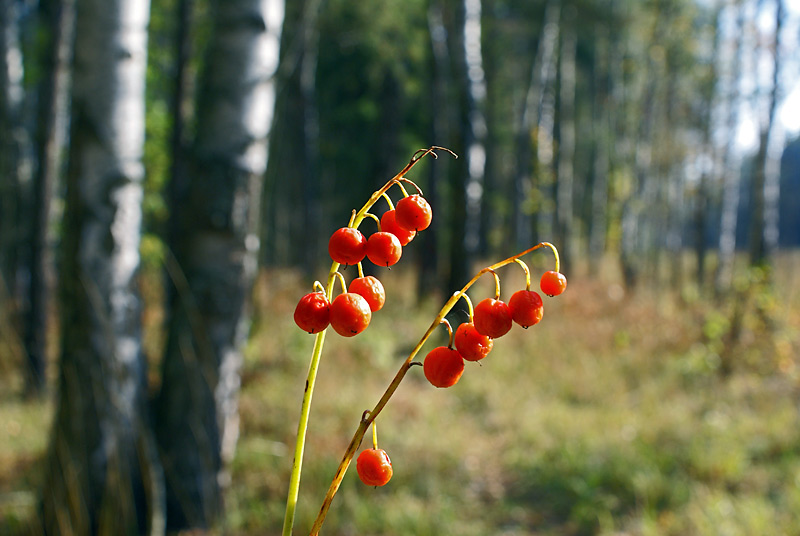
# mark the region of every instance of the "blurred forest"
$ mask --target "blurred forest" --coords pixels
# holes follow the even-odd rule
[[[728,397],[731,378],[760,378],[749,393],[786,392],[796,408],[772,412],[797,429],[798,293],[795,275],[800,236],[800,116],[787,119],[800,77],[800,4],[784,0],[160,0],[0,0],[0,408],[0,444],[0,534],[162,534],[187,529],[276,534],[289,462],[285,453],[249,472],[241,466],[260,436],[273,451],[290,442],[299,393],[274,383],[262,386],[272,397],[247,391],[267,374],[300,388],[308,341],[291,339],[291,303],[329,264],[327,238],[420,148],[441,144],[459,155],[424,160],[412,173],[434,209],[434,225],[415,241],[388,279],[402,281],[405,308],[392,310],[409,324],[428,300],[458,290],[481,266],[546,240],[557,245],[573,292],[593,292],[595,304],[571,302],[557,310],[562,322],[587,327],[609,307],[619,313],[619,326],[598,334],[598,351],[622,355],[631,378],[671,377],[655,398],[697,388],[687,375],[728,383],[701,385]],[[418,525],[372,526],[370,534],[591,534],[611,531],[637,516],[630,534],[713,534],[713,524],[674,521],[708,470],[705,491],[750,489],[719,467],[691,470],[653,454],[668,427],[659,428],[633,455],[628,476],[623,457],[610,462],[618,473],[586,475],[590,465],[565,466],[597,446],[590,438],[560,459],[556,447],[539,461],[507,458],[501,474],[528,474],[541,490],[510,477],[479,492],[507,500],[496,510],[487,507],[485,525]],[[795,496],[767,501],[765,519],[779,519],[786,533],[799,533],[800,436],[768,440],[759,454],[782,460],[766,472],[792,474],[791,483],[765,485],[764,496]],[[625,495],[642,484],[635,464],[657,460],[655,474],[679,474],[682,483],[657,481],[655,495]],[[651,369],[642,355],[680,355],[677,369]],[[518,514],[549,491],[560,494],[535,514]],[[352,520],[333,518],[331,533],[361,533]],[[344,489],[347,512],[363,520],[351,494]],[[656,338],[639,346],[629,338],[638,329]],[[760,533],[752,517],[741,534]],[[573,352],[594,350],[576,337]],[[585,495],[564,483],[588,482]],[[601,418],[586,433],[603,436]],[[249,474],[269,475],[253,486]],[[736,429],[732,443],[752,431]],[[263,503],[253,515],[248,501]],[[390,340],[402,349],[412,341]]]

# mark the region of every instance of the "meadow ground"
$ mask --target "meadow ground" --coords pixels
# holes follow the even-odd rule
[[[642,290],[627,295],[613,279],[571,275],[568,290],[559,298],[546,298],[543,322],[527,330],[515,326],[480,364],[470,362],[456,387],[436,390],[426,382],[420,367],[413,368],[378,420],[380,445],[392,458],[395,476],[385,488],[364,487],[351,467],[331,508],[323,535],[511,535],[544,534],[719,535],[800,534],[800,258],[785,258],[776,278],[775,292],[766,292],[756,283],[741,284],[736,295],[720,303],[690,290],[680,296]],[[276,272],[262,276],[257,289],[253,333],[242,372],[241,437],[232,467],[226,518],[219,532],[233,535],[280,534],[298,414],[313,338],[293,326],[292,314],[297,298],[311,286],[292,273]],[[363,411],[373,406],[410,350],[427,328],[444,300],[436,297],[416,303],[402,268],[383,274],[388,303],[364,333],[350,340],[328,334],[313,404],[295,533],[306,533]],[[17,382],[6,378],[0,397],[0,534],[21,534],[35,505],[38,463],[44,452],[51,410],[48,402],[20,402]],[[518,270],[509,267],[500,272],[504,296],[522,285]],[[490,277],[469,292],[475,301],[494,292]],[[446,341],[443,327],[426,345],[422,353]],[[459,307],[453,322],[464,320],[464,307]]]

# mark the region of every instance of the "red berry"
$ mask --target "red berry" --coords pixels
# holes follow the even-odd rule
[[[381,218],[380,223],[381,230],[394,234],[399,240],[401,245],[406,246],[416,235],[416,230],[408,230],[399,226],[396,221],[396,211],[393,209],[384,213]]]
[[[432,211],[430,206],[424,198],[418,194],[414,194],[401,199],[397,204],[395,218],[398,225],[405,229],[419,231],[426,229],[430,225],[432,218]]]
[[[540,287],[542,291],[550,297],[562,294],[567,287],[567,278],[562,274],[555,271],[547,271],[542,276],[540,283]]]
[[[436,387],[440,388],[449,387],[457,383],[463,373],[464,367],[464,362],[462,357],[457,350],[444,346],[432,349],[427,355],[423,363],[423,372],[430,383]]]
[[[302,297],[296,307],[294,314],[295,323],[302,329],[312,334],[323,330],[329,325],[330,311],[330,305],[324,293],[320,292],[312,292]]]
[[[345,227],[339,229],[333,233],[329,241],[328,250],[331,257],[334,261],[344,265],[354,265],[363,260],[366,254],[366,246],[367,242],[364,236],[359,230],[349,227]]]
[[[511,312],[508,305],[500,300],[492,298],[486,298],[477,304],[474,310],[474,324],[477,331],[482,334],[494,339],[504,335],[512,328],[512,319]]]
[[[357,459],[356,466],[359,477],[364,484],[371,486],[382,486],[389,482],[393,474],[392,464],[386,452],[382,449],[376,449],[372,448],[361,452]]]
[[[486,357],[493,347],[493,340],[485,335],[480,334],[472,323],[461,323],[457,329],[454,336],[454,344],[458,352],[465,360],[472,361],[478,361]]]
[[[352,280],[349,286],[349,292],[358,294],[365,298],[372,312],[376,312],[382,308],[385,302],[385,291],[383,286],[379,279],[373,276],[366,276]]]
[[[371,311],[367,300],[358,294],[349,292],[338,295],[333,301],[330,306],[330,324],[338,334],[346,337],[350,337],[359,334],[367,328],[371,319]]]
[[[366,254],[370,261],[379,266],[391,266],[398,262],[402,254],[402,247],[398,238],[393,233],[382,231],[371,234],[367,241],[366,250]]]
[[[534,291],[526,290],[519,290],[513,294],[508,303],[511,312],[512,318],[515,322],[524,328],[537,324],[542,319],[543,313],[543,303],[539,294]]]

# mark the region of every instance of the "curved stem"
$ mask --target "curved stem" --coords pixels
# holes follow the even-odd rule
[[[297,504],[303,457],[311,404],[318,369],[327,329],[319,332],[316,336],[309,366],[301,408],[287,499],[282,536],[291,536]],[[369,210],[386,192],[393,184],[398,184],[405,174],[413,168],[421,159],[430,154],[436,156],[435,150],[444,150],[454,155],[449,149],[433,146],[427,149],[421,149],[414,153],[408,164],[380,189],[373,193],[361,209],[352,213],[348,226],[357,228]],[[335,276],[338,271],[339,263],[333,262],[330,269],[325,290],[329,302],[332,298]],[[370,414],[370,420],[374,419]]]
[[[440,323],[446,326],[448,333],[448,348],[452,349],[454,340],[453,341],[454,333],[452,327],[449,321],[445,318],[443,318]]]
[[[542,242],[526,250],[492,265],[482,269],[460,290],[456,292],[448,299],[422,337],[412,350],[373,409],[365,412],[351,440],[339,465],[321,506],[320,511],[311,529],[310,536],[318,536],[334,497],[355,454],[366,432],[367,428],[377,417],[386,405],[397,389],[408,371],[413,365],[414,358],[434,331],[462,297],[469,299],[466,294],[467,290],[475,284],[482,275],[488,272],[494,273],[495,270],[514,262],[519,258],[535,250],[548,246],[554,253],[558,264],[558,255],[555,246],[546,242]]]
[[[530,271],[527,265],[520,259],[515,259],[515,262],[521,266],[525,274],[526,280],[526,290],[530,292],[531,280]]]
[[[487,270],[493,275],[495,283],[495,300],[499,300],[500,298],[500,281],[499,277],[494,270]]]

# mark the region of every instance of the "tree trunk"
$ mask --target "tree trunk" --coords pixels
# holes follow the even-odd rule
[[[26,391],[31,395],[41,394],[45,387],[47,340],[51,325],[49,321],[49,308],[53,285],[53,269],[52,248],[50,236],[51,202],[61,169],[61,152],[64,148],[67,123],[67,99],[70,74],[68,70],[71,63],[75,10],[74,0],[41,0],[39,6],[41,19],[45,27],[41,33],[47,37],[42,53],[45,76],[39,87],[37,131],[35,138],[36,168],[33,175],[32,234],[29,244],[31,275],[28,291],[29,295],[27,317],[25,328],[25,344],[28,361],[28,372],[26,376]]]
[[[575,103],[576,91],[576,55],[577,37],[574,29],[568,21],[574,18],[575,12],[571,9],[570,16],[564,17],[560,55],[559,134],[559,140],[556,194],[556,227],[554,235],[561,253],[562,272],[568,272],[571,265],[574,251],[573,210],[574,165],[576,137]]]
[[[728,112],[726,120],[726,130],[728,134],[722,157],[723,178],[718,251],[719,258],[716,270],[715,289],[718,295],[728,289],[732,284],[736,242],[740,186],[742,173],[741,166],[742,162],[735,147],[735,139],[739,116],[738,112],[744,49],[743,43],[744,13],[743,3],[739,0],[736,4],[737,15],[732,33],[735,37],[735,42],[732,61],[728,75],[728,86],[725,102]]]
[[[714,20],[713,33],[710,37],[712,42],[712,63],[708,70],[708,79],[702,87],[703,91],[702,95],[705,110],[702,126],[702,154],[707,157],[709,163],[707,168],[701,170],[694,208],[694,244],[696,263],[696,278],[699,288],[703,289],[706,285],[706,261],[708,246],[707,234],[711,193],[710,188],[711,178],[719,175],[717,153],[712,142],[713,116],[717,107],[715,99],[719,92],[718,82],[719,78],[718,66],[721,62],[721,13],[722,9],[718,7],[714,12]]]
[[[22,211],[22,177],[20,173],[22,121],[23,80],[23,69],[19,30],[19,3],[13,0],[0,0],[0,133],[0,215],[0,300],[0,309],[0,313],[8,313],[11,317],[15,316],[16,308],[13,304],[17,297],[17,276],[21,244],[20,220]]]
[[[516,167],[514,175],[514,197],[512,201],[513,225],[513,233],[516,249],[526,248],[533,241],[532,231],[535,227],[529,206],[534,188],[534,160],[538,162],[541,152],[538,147],[540,139],[535,132],[540,125],[542,113],[545,102],[545,86],[551,78],[551,73],[554,69],[555,53],[558,35],[558,28],[561,8],[558,2],[550,0],[546,4],[542,29],[534,61],[531,68],[531,74],[515,135],[516,155]],[[535,141],[537,147],[535,158],[532,151]]]
[[[143,461],[152,459],[145,415],[146,367],[140,342],[140,303],[135,280],[139,264],[143,167],[141,162],[144,136],[144,91],[149,1],[78,0],[74,84],[62,265],[62,331],[58,403],[47,463],[42,508],[44,529],[49,534],[139,534],[147,528],[147,491],[145,487],[158,472]]]
[[[258,245],[255,233],[260,185],[267,162],[267,142],[274,105],[273,76],[277,66],[283,3],[279,0],[232,0],[215,2],[212,34],[198,101],[197,131],[188,165],[193,179],[180,206],[171,206],[171,216],[180,230],[178,241],[170,245],[175,257],[168,270],[177,290],[170,305],[167,344],[163,364],[161,389],[155,404],[156,433],[162,454],[167,492],[168,529],[209,528],[222,512],[222,491],[227,478],[226,463],[231,459],[238,436],[238,398],[243,345],[248,331],[250,287],[255,273]]]
[[[755,266],[769,265],[771,256],[777,244],[777,236],[766,235],[767,225],[767,215],[776,211],[777,199],[776,191],[768,192],[767,185],[774,187],[777,182],[775,171],[771,175],[769,168],[776,158],[773,153],[777,152],[770,147],[773,142],[775,120],[781,63],[781,55],[779,49],[780,38],[784,8],[782,0],[776,0],[776,8],[774,38],[771,48],[774,57],[771,85],[768,90],[765,116],[762,120],[758,149],[754,164],[754,174],[751,188],[752,210],[750,223],[749,246],[750,265]],[[777,160],[781,157],[778,151]]]
[[[485,241],[485,232],[482,226],[483,220],[482,214],[486,155],[486,138],[487,122],[484,112],[486,85],[482,47],[482,11],[481,0],[464,0],[464,33],[465,77],[467,104],[467,139],[465,159],[468,173],[465,187],[466,207],[465,247],[468,257],[473,258],[480,252]]]
[[[447,86],[451,78],[449,54],[446,38],[447,34],[443,18],[443,9],[440,1],[432,0],[427,11],[427,18],[431,49],[431,84],[430,88],[432,108],[431,125],[431,138],[437,143],[449,145],[452,138],[451,126],[447,118],[450,104],[447,94]],[[419,256],[418,296],[428,296],[435,291],[441,291],[441,258],[439,254],[440,244],[440,225],[434,224],[416,238],[420,242],[421,248],[425,253]],[[450,161],[442,165],[429,166],[428,185],[425,193],[427,200],[435,210],[440,204],[443,179],[450,166]]]
[[[462,287],[469,279],[472,270],[473,250],[468,249],[466,240],[467,230],[467,187],[469,174],[468,163],[469,159],[468,152],[475,138],[470,121],[470,91],[465,44],[466,16],[467,12],[464,0],[445,0],[444,23],[446,30],[451,79],[449,99],[451,103],[448,116],[451,126],[452,138],[447,141],[449,147],[459,155],[458,159],[450,162],[447,171],[447,177],[450,207],[448,228],[451,234],[449,238],[449,268],[445,288],[446,293]]]

